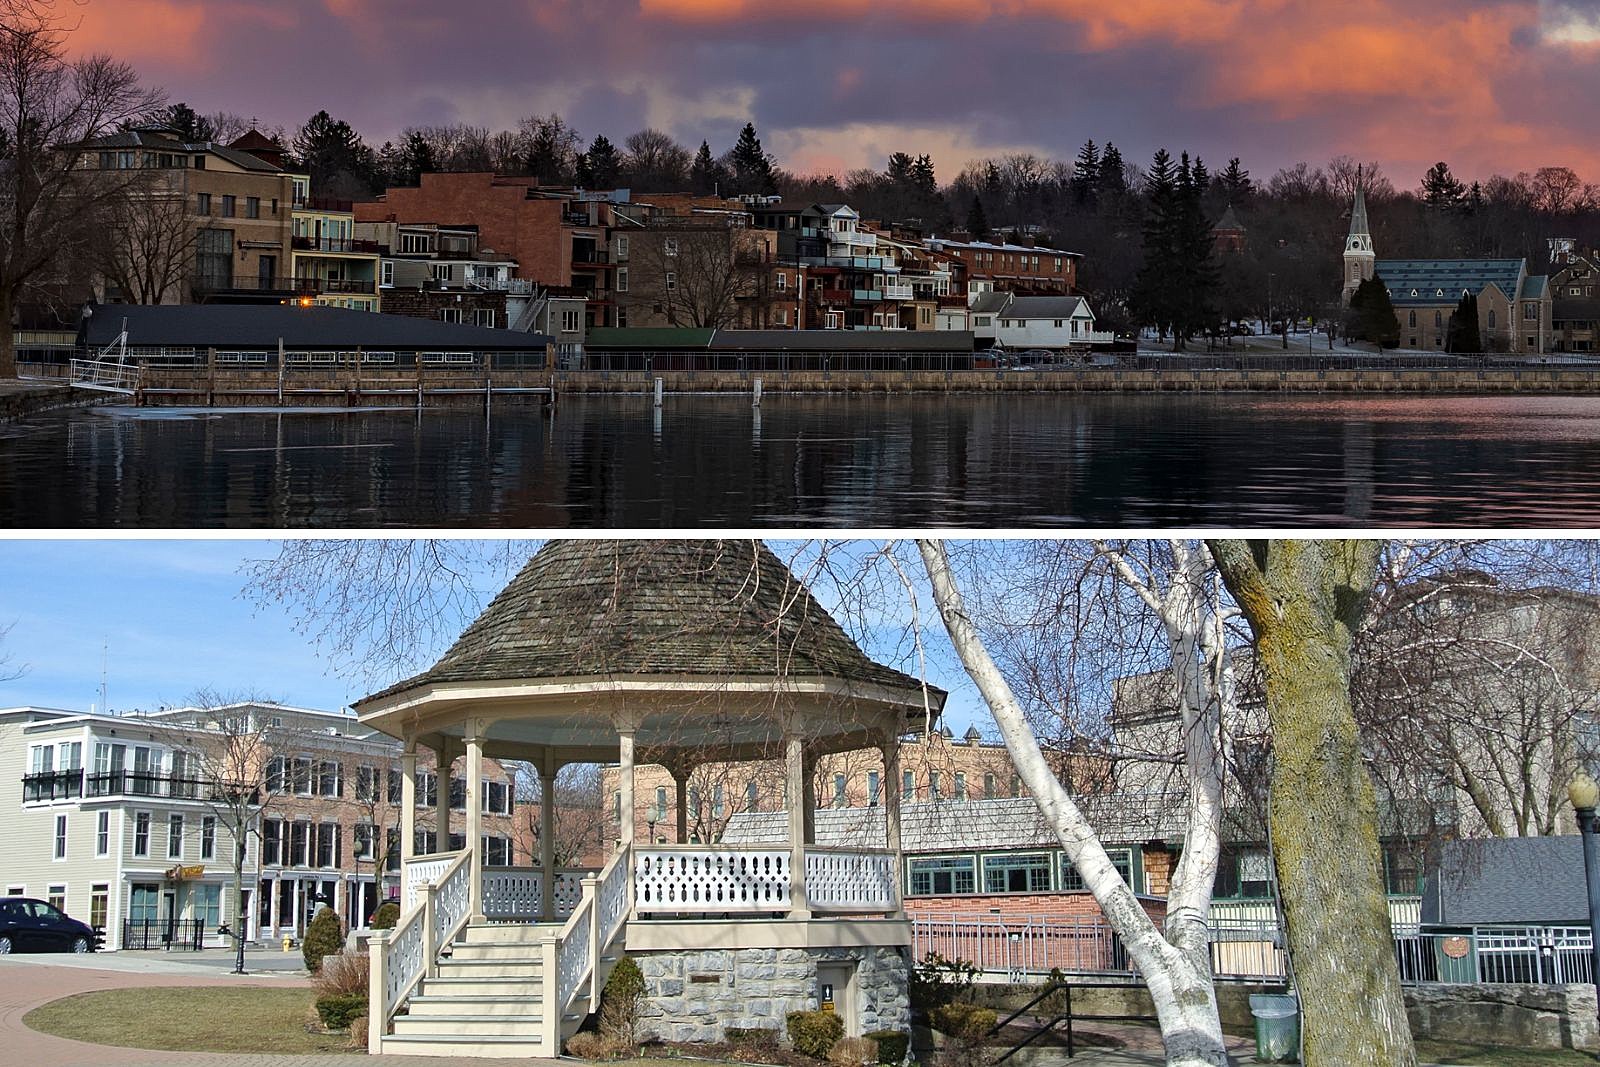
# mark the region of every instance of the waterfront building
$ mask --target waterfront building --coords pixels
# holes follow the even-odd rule
[[[981,346],[986,342],[1015,351],[1042,349],[1058,351],[1095,345],[1107,345],[1115,340],[1112,332],[1095,330],[1095,319],[1086,299],[1078,296],[1017,296],[1010,292],[990,291],[976,294],[971,307],[972,328],[975,341]]]
[[[293,192],[291,272],[298,301],[362,311],[380,311],[379,280],[379,248],[376,242],[356,235],[352,201],[311,195],[309,176],[292,174]]]
[[[930,249],[949,253],[965,265],[965,279],[968,285],[982,281],[991,283],[991,288],[1023,296],[1070,295],[1075,292],[1080,254],[1028,243],[1025,237],[1021,243],[948,238],[931,238],[926,242]]]
[[[554,795],[543,795],[540,869],[531,873],[498,871],[475,843],[481,815],[475,785],[487,757],[528,760],[548,783],[566,762],[615,762],[624,811],[634,809],[636,755],[677,766],[781,758],[792,792],[803,795],[805,765],[832,753],[879,747],[889,779],[896,779],[900,737],[937,723],[946,694],[867,657],[768,548],[756,541],[553,541],[544,546],[432,668],[357,702],[361,722],[403,740],[402,825],[416,819],[416,753],[466,751],[467,833],[462,851],[403,856],[403,914],[395,930],[371,943],[370,1052],[552,1057],[589,1014],[623,945],[643,971],[646,1003],[641,1030],[668,1040],[721,1040],[731,1027],[778,1029],[789,1011],[827,1007],[841,1014],[847,1036],[909,1025],[907,985],[911,928],[901,904],[899,795],[884,794],[882,837],[848,849],[819,847],[812,804],[791,805],[781,842],[751,846],[645,842],[631,821],[602,869],[574,879],[553,863]]]
[[[1477,296],[1480,334],[1484,350],[1538,354],[1549,351],[1553,337],[1551,293],[1547,277],[1529,275],[1526,259],[1378,260],[1371,233],[1364,191],[1358,181],[1343,258],[1342,301],[1347,307],[1360,283],[1375,276],[1384,282],[1399,321],[1400,347],[1439,351],[1448,347],[1451,320],[1463,295]]]
[[[1581,252],[1573,238],[1550,238],[1550,287],[1552,295],[1552,351],[1571,352],[1592,352],[1600,350],[1600,256],[1593,251]]]

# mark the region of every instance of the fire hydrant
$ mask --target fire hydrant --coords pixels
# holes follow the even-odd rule
[[[291,951],[293,942],[293,939],[291,935],[285,935],[282,940],[282,951],[286,953]]]

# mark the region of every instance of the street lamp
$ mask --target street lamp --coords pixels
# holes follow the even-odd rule
[[[1591,979],[1595,984],[1600,998],[1600,837],[1597,837],[1596,808],[1600,803],[1600,786],[1586,770],[1580,768],[1570,781],[1568,791],[1570,801],[1574,807],[1583,847],[1586,882],[1588,893],[1588,908],[1591,937]]]

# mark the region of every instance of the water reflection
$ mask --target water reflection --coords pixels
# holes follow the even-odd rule
[[[533,406],[497,404],[492,411],[232,414],[92,411],[54,414],[0,430],[0,523],[14,527],[380,526],[691,527],[723,526],[1574,525],[1600,525],[1600,400],[1574,397],[1382,398],[1207,396],[790,396],[768,393],[757,407],[747,397],[671,396],[657,409],[649,397],[566,397],[554,416]]]

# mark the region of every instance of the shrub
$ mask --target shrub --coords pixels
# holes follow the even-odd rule
[[[580,1031],[566,1041],[566,1050],[568,1054],[582,1059],[595,1060],[612,1060],[620,1058],[630,1048],[616,1038],[604,1036],[595,1031]]]
[[[368,1017],[365,1013],[350,1020],[349,1025],[350,1038],[347,1047],[353,1050],[365,1050],[368,1037]]]
[[[878,1063],[878,1049],[876,1041],[865,1037],[844,1037],[837,1041],[828,1052],[828,1061],[838,1067],[861,1067]]]
[[[307,927],[302,944],[302,952],[307,968],[314,974],[319,971],[323,957],[341,952],[344,941],[343,926],[336,912],[325,906],[319,909]]]
[[[968,998],[980,970],[972,963],[964,960],[950,960],[930,951],[920,963],[912,969],[908,977],[908,995],[913,1012],[927,1016],[935,1008]]]
[[[614,965],[602,991],[599,1018],[600,1033],[629,1047],[636,1045],[636,1028],[640,1007],[645,991],[644,979],[638,965],[631,957],[625,955]]]
[[[324,1026],[331,1030],[343,1030],[348,1028],[353,1020],[367,1015],[367,998],[365,994],[331,994],[318,997],[315,1003],[317,1012]]]
[[[365,997],[368,991],[369,971],[369,960],[367,955],[341,951],[323,957],[320,967],[310,980],[314,989],[322,996],[358,994]]]
[[[910,1047],[910,1034],[885,1030],[870,1033],[865,1036],[877,1042],[878,1052],[878,1064],[895,1065],[903,1063]]]
[[[753,1028],[727,1027],[724,1031],[725,1040],[730,1044],[750,1049],[771,1050],[777,1047],[779,1034],[776,1029],[759,1027]]]
[[[928,1015],[933,1027],[943,1033],[963,1041],[976,1042],[994,1028],[997,1018],[995,1010],[962,1003],[952,1003],[935,1008]]]
[[[800,1011],[787,1014],[787,1031],[792,1044],[796,1051],[817,1059],[824,1059],[837,1041],[843,1036],[843,1021],[836,1013],[821,1011]]]
[[[371,918],[370,928],[374,930],[385,930],[394,928],[400,916],[400,910],[398,904],[392,901],[388,901],[379,906]]]

